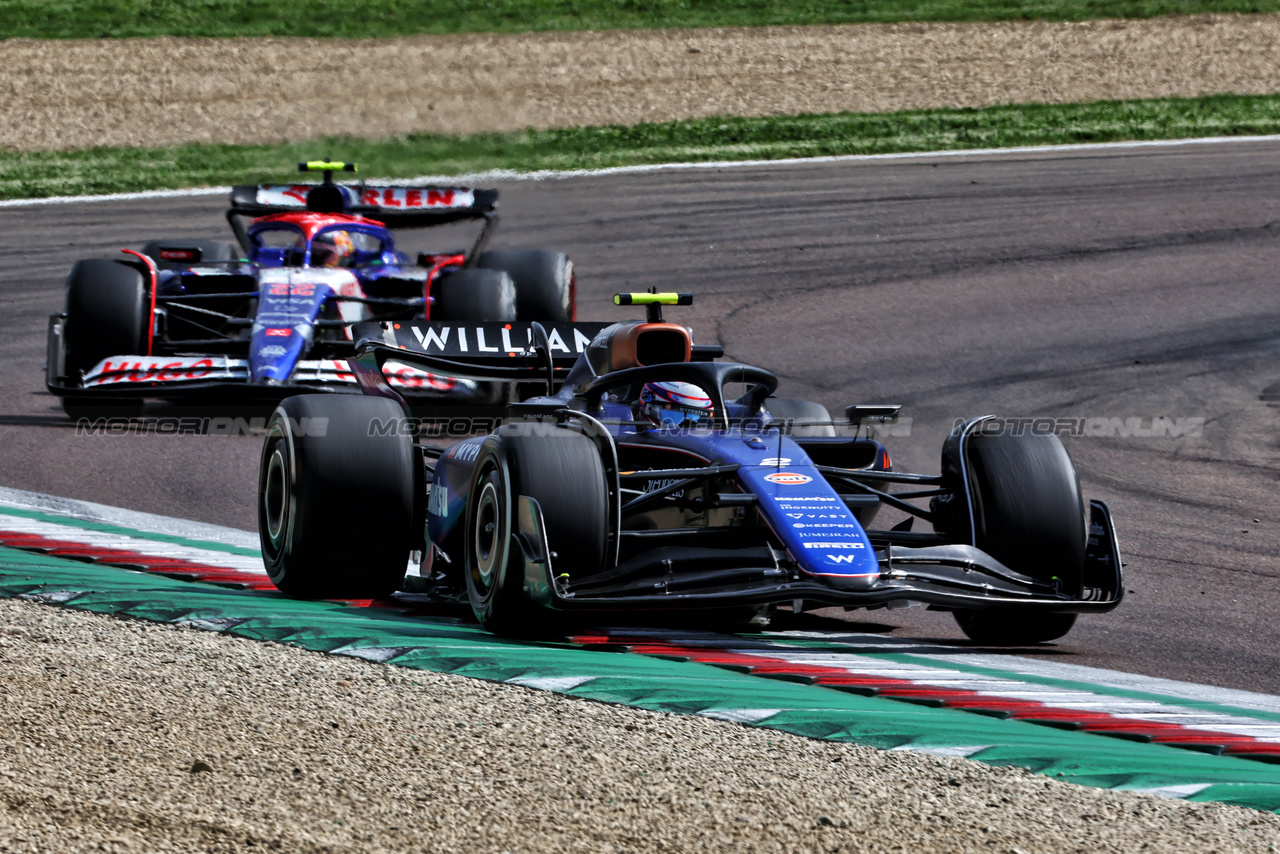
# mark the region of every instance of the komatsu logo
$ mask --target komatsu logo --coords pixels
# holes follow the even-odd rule
[[[448,488],[442,485],[437,483],[432,485],[429,495],[429,499],[428,512],[434,515],[443,517],[448,515]]]

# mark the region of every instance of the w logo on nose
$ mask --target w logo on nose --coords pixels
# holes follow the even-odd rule
[[[849,564],[855,562],[857,555],[839,554],[828,554],[824,556],[834,562],[840,564]]]

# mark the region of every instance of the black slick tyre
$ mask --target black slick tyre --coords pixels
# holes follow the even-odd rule
[[[64,325],[65,373],[73,381],[107,357],[137,355],[145,352],[149,318],[148,285],[141,272],[130,264],[108,259],[84,259],[74,265],[67,279],[66,320]],[[72,418],[125,417],[135,415],[141,410],[142,401],[134,398],[110,398],[97,395],[69,395],[63,399],[63,408]]]
[[[404,412],[389,399],[351,395],[304,395],[285,399],[269,419],[260,465],[258,496],[259,531],[264,564],[272,583],[283,592],[301,598],[381,598],[391,594],[401,586],[414,542],[415,494],[418,464],[410,436],[399,428]]]
[[[539,637],[553,634],[565,625],[555,612],[532,601],[524,590],[522,549],[517,539],[517,498],[524,495],[534,499],[540,507],[554,574],[572,576],[597,572],[605,560],[608,528],[605,477],[598,451],[591,439],[570,430],[549,428],[530,434],[519,429],[529,425],[504,427],[484,442],[473,469],[465,523],[464,572],[470,604],[479,623],[494,633],[517,637]]]
[[[509,274],[499,270],[475,269],[463,269],[440,277],[431,287],[432,298],[431,319],[460,322],[510,322],[517,320],[517,299],[515,286]]]
[[[977,546],[1014,571],[1054,585],[1064,594],[1079,595],[1082,587],[1087,528],[1078,477],[1068,453],[1057,436],[1007,433],[979,434],[970,437],[968,457],[970,479],[974,496],[973,521]],[[1076,614],[1013,610],[958,610],[954,615],[961,629],[973,641],[995,645],[1025,645],[1053,641],[1066,635],[1075,624]]]
[[[575,306],[572,262],[564,253],[547,250],[502,249],[484,252],[477,261],[477,268],[505,270],[514,282],[517,298],[517,319],[524,321],[567,322],[574,320]]]
[[[799,438],[810,437],[832,437],[836,435],[831,416],[826,407],[815,402],[794,399],[770,398],[764,402],[763,407],[776,421],[784,424],[784,432],[788,435]],[[805,422],[823,422],[818,424]]]

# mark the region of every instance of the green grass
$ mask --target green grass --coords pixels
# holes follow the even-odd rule
[[[1280,12],[1280,0],[792,0],[783,4],[772,0],[311,0],[305,3],[265,0],[0,0],[0,37],[73,38],[172,36],[228,37],[233,36],[380,37],[426,33],[501,32],[635,28],[786,25],[916,21],[1077,20],[1104,18],[1143,18],[1174,14]]]
[[[357,161],[365,179],[384,179],[508,169],[519,171],[585,169],[634,164],[843,155],[1280,133],[1280,96],[1210,96],[1205,98],[1110,102],[1075,105],[1027,105],[974,109],[914,111],[886,114],[833,114],[775,118],[719,118],[665,123],[445,137],[424,134],[384,140],[328,139],[313,142],[270,146],[188,145],[159,149],[102,148],[70,152],[0,152],[0,198],[24,198],[297,180],[296,161],[320,156]]]

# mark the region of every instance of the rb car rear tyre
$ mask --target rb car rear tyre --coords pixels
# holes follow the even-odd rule
[[[258,510],[261,550],[270,581],[281,591],[300,598],[384,598],[397,590],[403,580],[415,538],[413,530],[416,458],[411,437],[399,428],[404,412],[389,399],[349,395],[304,395],[284,399],[269,421],[260,464]]]
[[[1057,436],[1007,433],[977,434],[970,438],[968,459],[974,499],[973,512],[977,546],[1016,572],[1047,582],[1056,582],[1061,592],[1079,596],[1082,589],[1087,527],[1078,476],[1066,450]],[[1030,645],[1059,639],[1072,630],[1077,614],[1011,610],[961,610],[953,615],[963,632],[973,641],[994,645]]]
[[[515,286],[510,276],[503,271],[482,269],[463,269],[440,277],[431,287],[432,298],[431,319],[461,322],[511,322],[517,320],[517,296]]]
[[[605,476],[599,454],[592,440],[576,432],[552,427],[532,435],[521,431],[531,425],[509,425],[484,442],[473,471],[465,524],[464,572],[469,599],[476,618],[485,628],[497,634],[518,637],[538,637],[553,634],[564,625],[557,613],[531,601],[524,589],[522,549],[517,539],[517,498],[522,495],[535,499],[541,510],[554,574],[589,574],[599,570],[605,559],[608,527]]]
[[[129,264],[107,259],[86,259],[76,262],[67,278],[64,371],[69,378],[75,379],[107,357],[142,354],[146,346],[149,307],[147,285],[142,274]],[[71,418],[130,417],[141,412],[142,400],[132,398],[110,398],[97,395],[69,395],[63,398],[63,408]]]
[[[524,321],[569,322],[574,319],[575,309],[573,269],[572,263],[565,253],[547,250],[504,249],[485,252],[479,258],[476,267],[506,271],[514,282],[517,302],[517,319]]]

